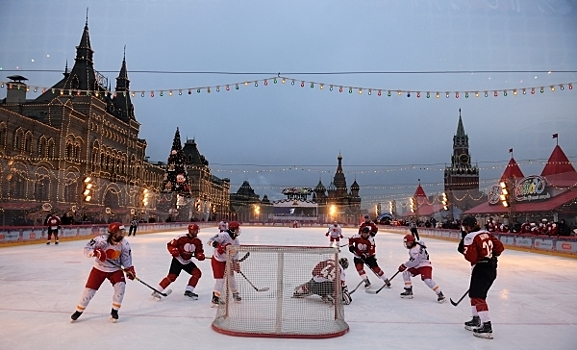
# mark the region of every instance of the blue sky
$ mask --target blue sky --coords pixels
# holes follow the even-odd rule
[[[365,208],[394,199],[403,200],[413,194],[419,178],[427,194],[442,193],[443,169],[450,160],[460,107],[473,161],[481,167],[481,190],[489,188],[501,176],[511,148],[525,175],[539,174],[557,142],[550,135],[559,133],[559,143],[573,163],[577,160],[577,88],[569,90],[568,83],[577,84],[577,0],[513,0],[313,1],[73,0],[21,0],[1,2],[0,9],[0,82],[18,73],[28,78],[30,86],[49,87],[60,79],[67,60],[71,68],[89,7],[89,27],[95,68],[114,83],[122,62],[124,46],[131,89],[146,92],[133,98],[137,120],[141,123],[140,137],[148,141],[147,153],[151,161],[166,161],[177,126],[183,139],[194,138],[216,176],[230,178],[233,192],[247,179],[259,195],[282,199],[281,188],[289,186],[315,186],[320,178],[326,187],[331,182],[340,151],[348,186],[357,179]],[[280,74],[290,80],[273,82],[270,78]],[[233,83],[241,83],[237,91]]]

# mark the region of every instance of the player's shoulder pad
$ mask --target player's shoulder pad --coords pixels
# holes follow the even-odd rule
[[[471,245],[476,237],[480,234],[489,233],[488,231],[482,230],[478,230],[480,231],[471,232],[466,235],[463,240],[465,246],[466,245]]]

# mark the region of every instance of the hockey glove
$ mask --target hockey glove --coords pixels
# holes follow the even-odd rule
[[[348,248],[350,252],[354,254],[355,252],[355,247],[353,245],[349,245],[349,248]]]
[[[196,254],[196,257],[198,261],[202,261],[205,260],[205,255],[203,253],[200,253]]]
[[[405,264],[401,264],[398,268],[398,271],[402,272],[406,270],[407,268]]]
[[[371,231],[370,234],[370,236],[374,237],[377,233],[376,231]]]
[[[95,248],[93,252],[93,256],[95,257],[102,262],[103,262],[106,260],[107,256],[105,251],[101,248]]]
[[[219,244],[218,242],[214,241],[215,242],[211,242],[211,244],[213,248],[217,248]]]
[[[328,232],[324,235],[328,237],[329,236],[329,232]]]
[[[171,247],[169,250],[170,254],[174,257],[176,258],[177,257],[180,255],[179,249],[175,247]]]
[[[217,248],[217,253],[220,254],[224,254],[226,251],[226,247],[230,245],[230,243],[225,243],[227,244],[219,244]]]
[[[134,267],[135,266],[131,266],[125,269],[126,275],[130,280],[134,280],[136,277],[136,273]]]

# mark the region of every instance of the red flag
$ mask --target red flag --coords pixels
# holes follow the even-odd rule
[[[552,135],[553,140],[554,139],[558,138],[558,134],[556,133]]]
[[[513,153],[513,148],[510,148],[509,151],[509,153]]]

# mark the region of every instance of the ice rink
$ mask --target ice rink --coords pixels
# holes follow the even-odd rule
[[[106,281],[78,321],[71,323],[70,318],[80,297],[94,259],[84,257],[82,250],[88,240],[66,241],[57,246],[40,244],[0,248],[0,349],[80,349],[84,350],[127,349],[316,349],[420,349],[577,349],[577,259],[573,259],[508,250],[500,257],[497,280],[490,291],[488,300],[493,327],[494,340],[479,339],[463,328],[463,322],[472,318],[467,297],[458,307],[451,306],[449,299],[457,300],[468,288],[470,266],[456,250],[457,243],[423,237],[434,266],[433,278],[448,298],[444,304],[437,303],[435,294],[418,278],[413,278],[414,299],[401,299],[398,294],[404,290],[401,273],[392,282],[392,288],[375,295],[360,289],[354,294],[352,304],[345,307],[345,318],[351,330],[343,336],[329,339],[281,339],[233,337],[214,332],[210,326],[216,311],[209,306],[214,283],[209,260],[196,263],[204,273],[195,291],[200,297],[197,301],[185,300],[183,294],[189,276],[184,272],[170,287],[174,292],[159,302],[149,300],[151,290],[137,281],[127,281],[126,294],[116,324],[109,321],[112,293],[112,286]],[[186,230],[128,236],[138,277],[154,287],[167,273],[171,258],[165,243]],[[244,226],[239,240],[244,244],[328,246],[327,228],[277,228]],[[408,254],[402,243],[402,235],[380,231],[376,237],[378,262],[388,276],[393,275],[399,265],[407,260]],[[361,280],[352,265],[352,255],[344,248],[342,254],[350,259],[351,265],[347,271],[347,284],[351,290]],[[203,227],[199,236],[204,243],[217,232],[217,227]],[[374,289],[382,285],[372,273],[368,272]],[[357,230],[343,229],[346,238]],[[213,250],[205,245],[208,257]]]

